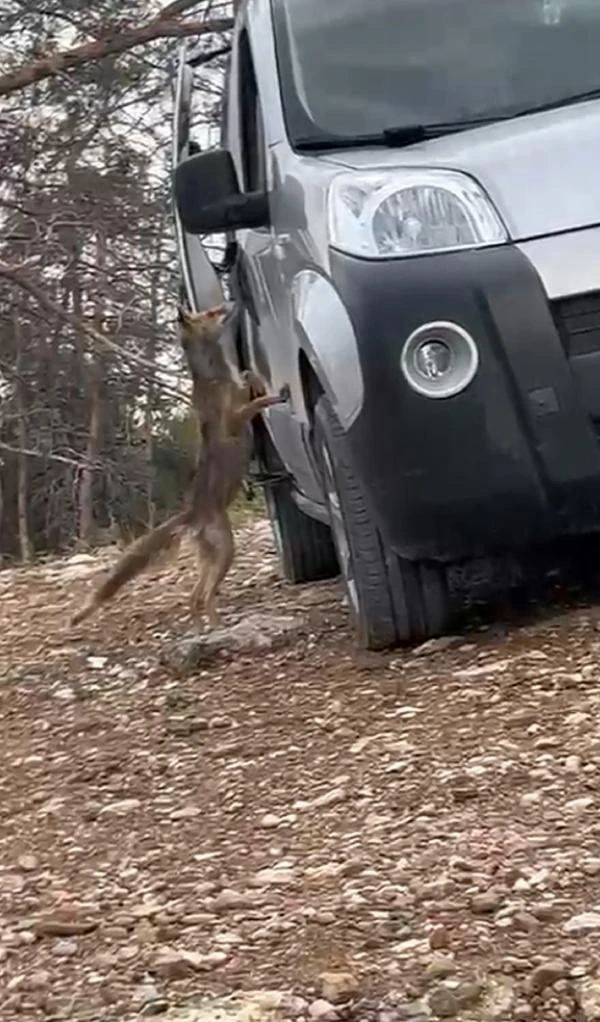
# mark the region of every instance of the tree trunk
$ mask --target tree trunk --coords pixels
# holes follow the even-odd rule
[[[144,430],[145,438],[146,480],[147,508],[147,524],[149,529],[154,528],[156,507],[154,500],[154,468],[153,464],[154,444],[153,433],[155,400],[156,396],[156,379],[152,373],[148,379],[146,397]],[[155,364],[158,332],[159,286],[160,282],[163,230],[159,228],[155,255],[156,269],[151,281],[150,304],[150,326],[151,330],[147,354],[148,360]],[[160,228],[165,228],[162,222]]]
[[[80,543],[88,547],[94,539],[93,488],[95,465],[99,452],[100,430],[101,421],[100,408],[100,381],[98,367],[95,363],[90,370],[91,379],[89,391],[89,405],[90,411],[88,433],[88,439],[85,452],[85,463],[81,469],[79,491],[79,527],[78,531]]]
[[[32,560],[33,552],[28,523],[28,465],[27,456],[24,452],[27,447],[27,404],[24,380],[21,374],[23,362],[23,343],[21,325],[16,310],[13,317],[14,334],[17,347],[16,370],[17,441],[19,450],[17,457],[17,505],[19,548],[21,560],[26,563]]]
[[[85,462],[80,472],[79,489],[79,519],[78,536],[80,544],[87,547],[93,543],[94,533],[93,487],[97,461],[100,451],[101,427],[101,402],[102,358],[101,353],[94,351],[91,355],[88,372],[88,400],[89,404],[88,437],[85,453]],[[105,240],[100,233],[97,238],[96,253],[96,264],[99,271],[98,284],[99,288],[103,287],[104,281],[101,273],[105,264]],[[100,292],[95,305],[94,327],[100,332],[103,326],[104,314],[103,296]]]

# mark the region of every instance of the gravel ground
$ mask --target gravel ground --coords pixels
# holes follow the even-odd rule
[[[230,624],[251,613],[293,615],[296,631],[281,647],[220,657],[204,669],[182,674],[164,666],[164,655],[189,628],[186,605],[193,578],[184,558],[138,586],[74,633],[66,622],[104,560],[81,556],[1,573],[0,694],[0,1015],[2,1022],[70,1019],[88,1022],[156,1016],[179,1022],[289,1018],[398,1022],[402,1019],[520,1020],[600,1020],[600,727],[600,637],[591,608],[564,603],[510,627],[478,628],[412,652],[357,653],[337,583],[295,589],[280,582],[267,528],[261,521],[240,533],[238,563],[223,592],[224,617]],[[239,990],[253,992],[238,1002],[218,999]]]

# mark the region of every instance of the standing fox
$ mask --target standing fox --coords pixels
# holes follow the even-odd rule
[[[175,551],[185,533],[190,533],[196,545],[199,577],[191,596],[191,614],[197,621],[204,612],[211,628],[217,625],[215,601],[217,592],[233,561],[235,550],[228,509],[246,475],[251,453],[250,422],[261,410],[287,400],[285,389],[278,395],[267,395],[263,381],[250,371],[240,375],[227,363],[220,341],[224,330],[235,314],[235,306],[224,304],[196,314],[179,307],[180,338],[193,383],[193,402],[199,426],[199,446],[191,488],[183,509],[131,545],[99,587],[94,591],[85,606],[72,617],[71,625],[79,624],[166,551]]]

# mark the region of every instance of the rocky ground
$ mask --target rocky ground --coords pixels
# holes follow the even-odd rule
[[[1,1020],[104,1022],[157,1015],[174,1022],[295,1019],[397,1022],[408,1019],[521,1020],[600,1020],[600,639],[592,608],[564,603],[504,628],[476,628],[413,652],[357,654],[337,583],[295,589],[279,582],[268,532],[261,522],[241,533],[239,562],[222,595],[229,624],[253,614],[285,616],[291,631],[271,648],[222,654],[189,672],[173,666],[174,643],[188,631],[187,602],[193,576],[184,558],[155,577],[146,577],[123,598],[73,633],[68,628],[69,611],[83,598],[103,559],[80,557],[0,573],[0,992]]]

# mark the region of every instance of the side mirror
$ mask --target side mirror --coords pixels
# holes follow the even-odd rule
[[[182,161],[177,167],[174,174],[174,198],[183,229],[189,234],[209,234],[262,227],[269,225],[269,212],[268,195],[262,192],[240,193],[235,169],[230,153],[225,150],[215,150],[196,154]]]

